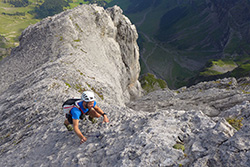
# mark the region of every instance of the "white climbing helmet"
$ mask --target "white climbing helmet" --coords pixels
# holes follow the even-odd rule
[[[81,99],[85,101],[86,102],[96,101],[95,100],[94,93],[91,91],[84,91],[82,94]]]

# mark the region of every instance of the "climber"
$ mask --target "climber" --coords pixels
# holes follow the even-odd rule
[[[94,118],[100,118],[98,117],[103,116],[103,123],[108,123],[109,121],[107,114],[103,112],[101,108],[97,106],[95,99],[94,94],[92,91],[84,91],[82,94],[81,99],[70,99],[66,101],[63,105],[63,109],[65,114],[66,114],[66,119],[64,122],[64,124],[69,131],[75,130],[74,131],[76,134],[81,140],[80,142],[81,144],[87,140],[87,138],[83,135],[79,129],[78,125],[79,123],[79,119],[83,119],[86,115],[90,116],[88,118],[92,123],[96,123],[98,121]],[[72,126],[71,124],[73,124],[73,128]]]

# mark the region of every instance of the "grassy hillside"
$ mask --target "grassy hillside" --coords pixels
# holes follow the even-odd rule
[[[167,84],[164,80],[156,78],[153,74],[148,73],[146,74],[141,76],[140,78],[140,82],[142,87],[146,94],[155,90],[163,89],[167,88]]]
[[[5,37],[8,42],[7,43],[6,47],[9,47],[18,45],[18,38],[23,30],[30,25],[35,23],[39,21],[39,20],[33,18],[33,15],[29,14],[30,11],[33,10],[36,5],[37,1],[33,0],[30,5],[29,5],[25,7],[14,7],[14,6],[7,3],[2,3],[4,2],[0,1],[0,23],[1,21],[0,28],[0,35]]]

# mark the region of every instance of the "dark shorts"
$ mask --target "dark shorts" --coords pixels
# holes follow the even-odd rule
[[[73,123],[72,115],[70,114],[66,114],[66,117],[70,124],[74,124]],[[83,120],[85,116],[86,114],[87,116],[88,111],[85,115],[81,114],[80,119]]]
[[[72,115],[68,114],[66,114],[66,117],[70,124],[73,124]]]

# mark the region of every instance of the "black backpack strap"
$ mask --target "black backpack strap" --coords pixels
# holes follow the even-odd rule
[[[75,102],[80,100],[82,99],[69,99],[65,101],[62,105],[62,106],[67,105],[71,105],[75,104]]]

